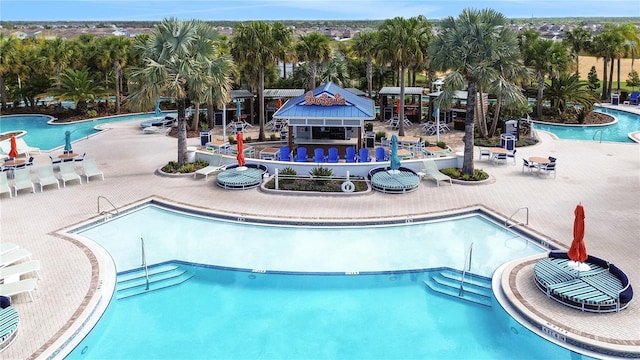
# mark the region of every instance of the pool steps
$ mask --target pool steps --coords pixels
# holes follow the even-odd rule
[[[133,296],[144,294],[153,291],[163,289],[181,284],[195,276],[178,266],[174,265],[161,265],[148,268],[149,274],[149,290],[146,289],[146,282],[144,269],[137,270],[118,276],[116,287],[116,297],[118,300],[127,298]]]
[[[464,291],[460,296],[461,277],[461,273],[454,270],[439,270],[431,272],[427,280],[423,281],[426,286],[433,291],[481,305],[491,307],[493,298],[490,279],[484,279],[476,277],[465,277],[464,284]]]

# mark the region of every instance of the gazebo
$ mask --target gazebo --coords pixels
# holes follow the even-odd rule
[[[327,150],[331,147],[337,147],[343,154],[347,147],[354,147],[358,149],[362,147],[364,121],[375,119],[375,109],[373,100],[358,96],[343,88],[330,82],[299,96],[291,99],[274,114],[273,119],[286,121],[288,132],[287,141],[290,148],[301,146],[313,146]]]
[[[405,102],[404,111],[407,118],[413,122],[420,122],[422,115],[422,99],[424,88],[420,87],[405,87],[404,96],[410,100]],[[380,111],[383,121],[393,117],[397,111],[396,104],[396,100],[400,98],[401,88],[399,87],[383,87],[379,92],[381,104]]]

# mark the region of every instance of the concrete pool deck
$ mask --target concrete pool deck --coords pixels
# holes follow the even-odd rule
[[[573,209],[581,201],[586,211],[586,245],[589,253],[613,262],[627,273],[637,293],[640,285],[640,251],[638,247],[640,208],[640,145],[632,143],[602,143],[555,139],[546,133],[538,132],[541,141],[538,145],[518,149],[516,164],[494,165],[486,161],[475,161],[476,168],[483,168],[496,179],[489,184],[478,186],[437,186],[432,181],[423,181],[417,191],[399,196],[374,192],[368,195],[342,198],[313,196],[275,196],[257,190],[231,191],[220,189],[212,179],[195,181],[190,177],[167,178],[154,175],[155,169],[176,157],[176,140],[162,135],[143,135],[138,126],[140,121],[111,123],[104,133],[73,144],[74,150],[96,159],[98,166],[105,174],[105,180],[94,179],[88,184],[71,184],[60,190],[49,188],[42,193],[32,194],[22,191],[17,198],[2,197],[0,201],[0,241],[10,241],[27,249],[42,262],[41,278],[32,303],[25,294],[13,298],[21,319],[21,327],[15,342],[2,353],[3,360],[37,358],[60,336],[85,300],[96,289],[91,289],[94,265],[81,246],[56,234],[61,229],[97,216],[97,196],[105,196],[119,208],[150,197],[159,197],[198,208],[232,215],[311,220],[405,218],[472,207],[479,204],[506,218],[522,207],[529,207],[529,229],[558,246],[569,247],[572,239]],[[547,298],[535,287],[532,277],[533,264],[524,264],[511,283],[520,298],[535,311],[545,316],[559,329],[616,346],[639,347],[640,343],[640,304],[637,298],[621,313],[603,314],[582,313]],[[557,179],[522,173],[522,159],[531,156],[554,156],[558,158]],[[35,167],[49,163],[48,152],[36,156]],[[189,139],[190,144],[198,144],[200,139]],[[619,109],[640,111],[623,105]],[[408,135],[418,128],[413,126]]]

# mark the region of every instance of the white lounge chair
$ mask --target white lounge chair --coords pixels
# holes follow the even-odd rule
[[[82,169],[82,175],[85,176],[87,184],[89,182],[89,178],[95,176],[101,176],[102,180],[104,180],[104,175],[102,171],[98,169],[97,165],[96,164],[95,159],[87,159],[83,162]]]
[[[35,272],[38,279],[40,278],[39,269],[40,271],[41,265],[40,260],[31,260],[29,261],[10,266],[0,268],[0,279],[3,279],[5,284],[6,283],[12,282],[20,280],[20,276],[28,273]],[[16,279],[13,281],[8,281],[11,279]]]
[[[37,173],[38,171],[38,181],[37,181],[40,187],[42,193],[44,186],[51,185],[55,184],[58,188],[60,188],[58,179],[54,175],[53,165],[49,164],[38,168]]]
[[[63,183],[63,187],[66,187],[66,182],[69,181],[78,180],[80,184],[82,184],[81,177],[77,174],[74,162],[63,162],[59,164],[60,170],[58,177]]]
[[[26,258],[31,259],[32,254],[27,250],[23,248],[19,248],[12,250],[5,253],[0,257],[0,267],[6,267]]]
[[[29,189],[30,187],[32,193],[36,192],[35,191],[35,187],[31,179],[30,169],[26,168],[14,169],[14,190],[17,197],[18,191],[24,189]]]
[[[30,146],[27,144],[23,138],[17,138],[16,141],[17,148],[19,153],[23,153],[28,155],[29,153],[34,152],[41,153],[39,148]]]
[[[38,279],[34,278],[29,278],[15,282],[3,284],[0,284],[0,294],[3,294],[5,296],[12,297],[12,296],[24,293],[28,293],[31,301],[33,301],[32,291],[36,289]]]
[[[222,159],[222,154],[211,154],[211,160],[208,166],[204,168],[197,170],[194,174],[194,179],[197,179],[197,175],[204,175],[205,181],[208,180],[208,175],[217,172],[224,170],[226,167],[226,165],[221,165]]]
[[[8,252],[18,249],[19,247],[18,245],[10,242],[0,242],[0,256],[3,255]]]
[[[452,186],[452,180],[449,176],[444,174],[440,172],[437,166],[433,160],[423,160],[423,164],[424,168],[422,170],[426,177],[433,178],[436,182],[438,188],[439,186],[439,181],[449,181]]]
[[[7,172],[2,171],[4,172],[0,172],[0,194],[5,193],[5,192],[9,194],[10,198],[12,197],[12,192],[8,182],[7,173]]]

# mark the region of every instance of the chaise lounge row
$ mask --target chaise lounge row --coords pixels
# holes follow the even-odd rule
[[[534,280],[537,287],[549,297],[568,306],[588,312],[618,312],[627,307],[633,296],[633,290],[626,274],[613,264],[599,258],[590,255],[586,262],[591,268],[587,271],[579,271],[568,266],[570,260],[566,252],[552,251],[547,257],[537,262],[534,267]]]

